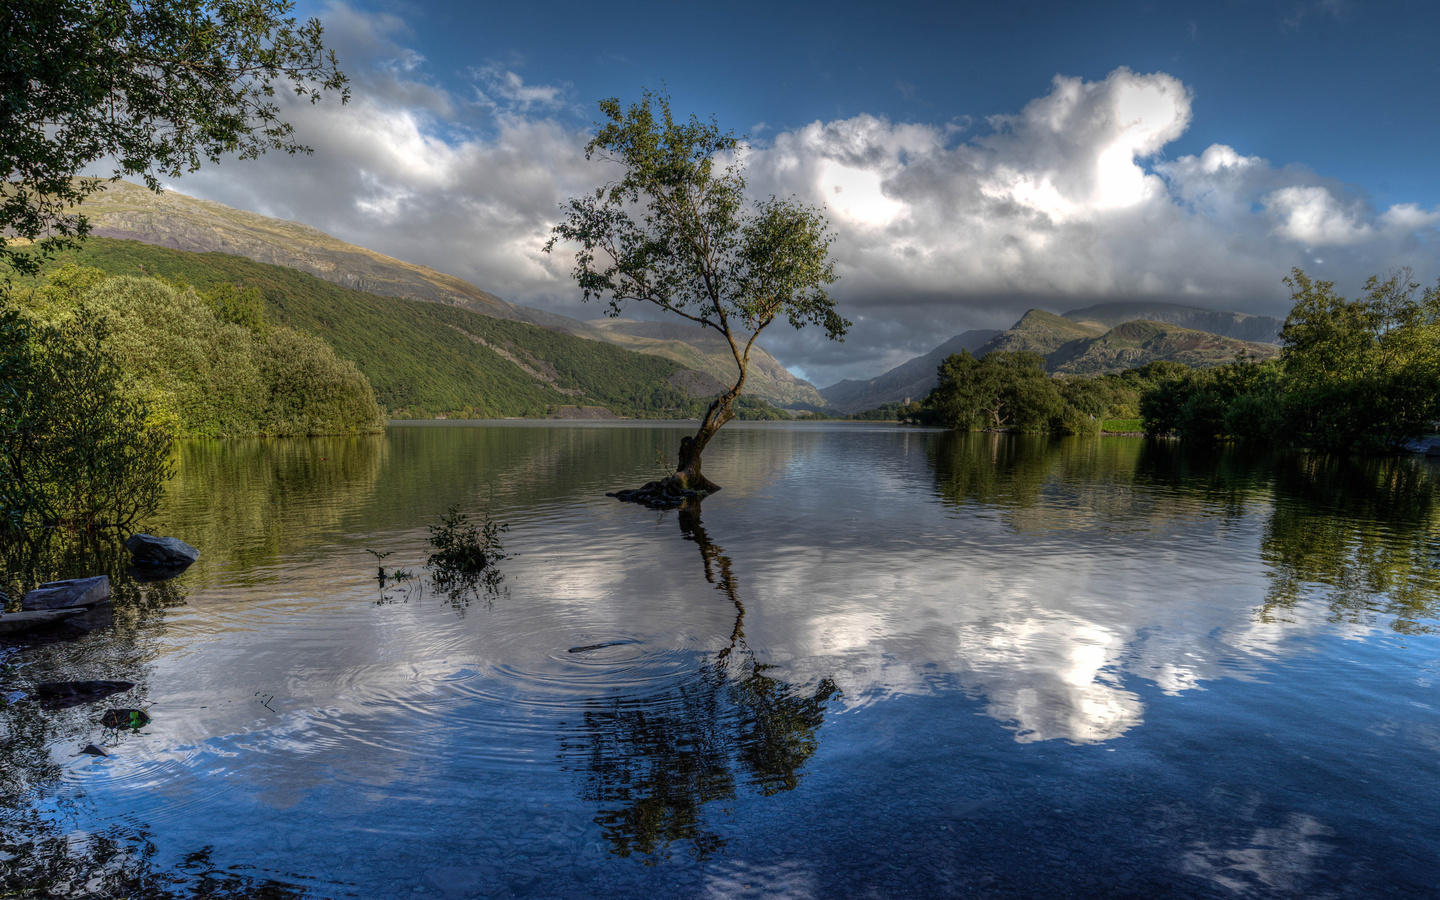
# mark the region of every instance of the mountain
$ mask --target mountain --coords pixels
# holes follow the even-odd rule
[[[1280,352],[1275,344],[1247,342],[1204,331],[1153,321],[1137,320],[1123,323],[1097,337],[1080,339],[1066,344],[1047,355],[1047,368],[1052,372],[1085,375],[1101,374],[1140,366],[1155,360],[1170,360],[1194,367],[1212,366],[1232,361],[1239,352],[1262,360],[1272,358]]]
[[[585,413],[658,418],[693,416],[704,412],[703,396],[719,389],[712,377],[669,360],[516,320],[483,315],[465,307],[369,294],[316,278],[309,273],[225,253],[193,253],[136,242],[92,237],[54,261],[95,267],[112,274],[160,277],[204,290],[224,282],[260,291],[267,321],[321,337],[341,359],[352,360],[369,379],[378,401],[398,418],[430,417],[441,414],[484,418],[566,416],[586,407]]]
[[[868,381],[846,380],[823,388],[821,392],[834,407],[847,414],[877,407],[885,403],[924,398],[938,382],[937,369],[946,357],[966,349],[978,357],[994,351],[1030,351],[1046,357],[1047,369],[1054,373],[1094,375],[1140,366],[1157,359],[1171,360],[1200,368],[1232,361],[1238,352],[1266,360],[1279,354],[1273,341],[1283,323],[1275,318],[1165,304],[1113,303],[1076,310],[1062,316],[1033,308],[1006,331],[966,331],[931,351]],[[1263,336],[1266,340],[1249,340],[1167,321],[1163,315],[1185,322],[1208,324],[1237,333]],[[1113,321],[1118,317],[1132,314],[1136,318]]]
[[[733,383],[735,366],[728,342],[715,330],[689,323],[637,321],[617,318],[596,320],[586,324],[602,333],[608,342],[638,352],[666,356],[689,368],[706,373],[718,382]],[[794,376],[769,354],[752,350],[747,377],[747,393],[754,393],[773,404],[786,407],[824,407],[827,401],[812,384]],[[756,390],[750,386],[757,381],[764,386]]]
[[[269,217],[170,191],[158,194],[142,186],[120,180],[88,198],[79,209],[91,222],[93,236],[133,240],[184,251],[226,253],[309,273],[324,280],[372,294],[462,306],[486,315],[526,321],[524,313],[518,308],[458,278],[352,245],[303,224]]]
[[[183,251],[224,253],[296,270],[364,293],[461,307],[486,316],[522,322],[670,360],[728,385],[733,379],[734,364],[727,344],[715,332],[672,323],[654,323],[658,329],[632,328],[653,323],[612,324],[612,320],[583,321],[510,303],[459,278],[350,244],[309,226],[265,216],[171,191],[157,194],[140,185],[119,181],[89,198],[80,208],[91,222],[93,236],[141,242]],[[746,394],[782,406],[824,406],[824,399],[813,385],[793,375],[759,345],[752,352]]]
[[[971,330],[956,336],[923,356],[915,357],[879,376],[869,380],[845,380],[821,389],[821,393],[831,406],[842,412],[849,413],[876,408],[886,403],[923,399],[937,383],[937,369],[947,356],[967,350],[973,353],[1001,332],[993,330]]]
[[[1026,351],[1038,353],[1047,357],[1069,343],[1098,337],[1106,333],[1106,328],[1096,324],[1075,322],[1068,319],[1040,309],[1031,309],[1009,329],[998,334],[982,346],[976,355],[997,351]]]
[[[1160,322],[1253,343],[1277,343],[1284,323],[1282,319],[1230,311],[1220,311],[1175,304],[1138,302],[1113,302],[1065,312],[1062,317],[1081,323],[1091,323],[1108,329],[1124,323],[1139,320]]]

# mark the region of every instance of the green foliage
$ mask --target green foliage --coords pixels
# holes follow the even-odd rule
[[[505,557],[501,535],[509,530],[509,525],[495,522],[488,514],[482,512],[482,520],[478,525],[453,505],[441,518],[441,524],[429,526],[430,535],[427,541],[435,550],[427,559],[427,565],[436,570],[437,578],[446,579],[478,575],[490,564]]]
[[[1440,287],[1427,289],[1417,298],[1419,285],[1411,282],[1408,270],[1369,279],[1362,297],[1350,302],[1335,293],[1333,283],[1313,280],[1296,268],[1287,280],[1295,302],[1282,332],[1288,425],[1296,440],[1304,445],[1335,450],[1384,449],[1424,434],[1440,416]]]
[[[1144,419],[1137,418],[1119,418],[1102,420],[1101,427],[1103,431],[1114,433],[1138,433],[1144,431]]]
[[[1138,368],[1093,376],[1046,376],[1043,357],[1029,351],[993,351],[979,360],[966,352],[948,357],[939,369],[940,384],[922,403],[904,411],[904,419],[965,430],[980,428],[1027,432],[1048,432],[1065,435],[1097,435],[1103,430],[1140,431],[1138,416],[1142,397],[1157,384],[1188,376],[1193,371],[1184,365],[1159,360]]]
[[[1258,362],[1245,357],[1228,364],[1212,368],[1170,372],[1154,383],[1141,399],[1140,407],[1147,435],[1175,434],[1186,438],[1208,440],[1242,437],[1267,442],[1277,441],[1283,428],[1281,387],[1282,371],[1274,361]]]
[[[264,301],[259,290],[253,287],[243,289],[232,283],[221,282],[200,293],[200,298],[219,320],[247,328],[258,337],[265,337],[269,329],[264,307]]]
[[[266,387],[258,366],[259,351],[249,330],[219,321],[192,290],[179,290],[153,278],[127,277],[111,278],[94,288],[81,300],[81,316],[102,316],[112,323],[107,345],[142,397],[174,416],[182,433],[197,436],[254,434],[263,431]]]
[[[925,403],[936,410],[941,421],[949,427],[964,430],[979,427],[1005,428],[1025,432],[1044,431],[1065,409],[1057,382],[1045,373],[1043,356],[1029,351],[995,351],[977,360],[967,351],[947,357],[939,369],[939,383]]]
[[[899,402],[887,402],[873,409],[857,412],[846,417],[839,417],[859,421],[909,421],[920,417],[922,407],[920,403],[914,402],[907,404]],[[818,419],[831,418],[823,415],[814,415]]]
[[[1084,411],[1076,407],[1066,405],[1059,414],[1052,420],[1050,430],[1055,433],[1062,435],[1095,436],[1101,432],[1101,420],[1093,414]]]
[[[385,419],[368,381],[352,362],[337,358],[332,350],[319,338],[287,328],[275,328],[258,346],[260,375],[265,386],[264,433],[275,435],[341,434],[383,430]]]
[[[1314,281],[1297,268],[1287,279],[1295,302],[1281,335],[1283,345],[1280,361],[1260,363],[1245,358],[1213,369],[1169,372],[1153,384],[1140,401],[1147,432],[1196,439],[1231,439],[1341,451],[1372,451],[1392,448],[1429,431],[1440,417],[1440,287],[1420,293],[1406,271],[1367,281],[1365,296],[1350,302],[1336,293],[1332,282]]]
[[[107,341],[109,326],[99,317],[76,317],[62,324],[29,324],[12,309],[0,307],[0,527],[63,526],[88,530],[108,526],[126,526],[154,511],[173,469],[171,456],[174,434],[166,424],[152,416],[148,405],[122,389],[123,372]]]
[[[103,315],[114,324],[107,343],[142,393],[175,417],[181,432],[196,436],[263,434],[275,436],[348,433],[379,430],[385,422],[369,385],[353,363],[339,359],[320,339],[283,327],[258,331],[220,320],[193,289],[178,290],[157,279],[121,276],[104,281],[83,298],[84,315]],[[211,294],[238,296],[244,292],[211,290]]]
[[[5,100],[0,121],[0,262],[8,260],[23,272],[35,272],[39,257],[16,253],[10,233],[26,241],[43,238],[42,253],[88,233],[86,218],[68,210],[102,186],[102,179],[73,177],[107,157],[115,161],[115,176],[140,175],[157,192],[160,177],[176,177],[229,154],[251,159],[271,149],[292,153],[310,151],[294,140],[292,126],[280,118],[276,88],[314,102],[329,90],[348,100],[346,79],[322,44],[318,18],[301,23],[286,15],[294,6],[287,0],[38,0],[0,5],[0,94]]]
[[[102,269],[70,265],[52,268],[27,291],[13,291],[25,301],[25,315],[37,323],[59,324],[97,319],[105,320],[104,347],[125,377],[122,391],[144,399],[155,415],[169,419],[175,431],[189,436],[334,434],[381,430],[385,421],[368,383],[352,363],[338,359],[321,340],[284,327],[270,328],[246,300],[259,292],[214,286],[206,293],[252,327],[221,320],[197,291],[158,279],[129,276],[106,278]]]
[[[828,224],[821,211],[775,197],[747,204],[738,140],[712,122],[675,120],[667,95],[644,91],[641,101],[626,108],[615,97],[599,103],[606,120],[586,148],[587,160],[598,156],[621,165],[622,177],[590,195],[570,200],[544,249],[551,253],[562,241],[578,245],[573,274],[586,300],[605,299],[611,315],[618,316],[627,301],[648,303],[718,332],[728,340],[738,370],[734,386],[710,405],[693,446],[694,459],[714,432],[733,416],[732,402],[742,393],[754,340],[779,315],[796,328],[816,324],[832,339],[841,339],[851,324],[839,315],[825,288],[836,280],[829,250]]]
[[[376,398],[398,418],[429,418],[439,414],[474,418],[545,417],[554,407],[579,404],[602,405],[622,415],[645,418],[699,417],[706,408],[670,383],[683,367],[669,360],[521,322],[499,319],[447,305],[376,296],[327,282],[306,273],[222,253],[191,253],[134,242],[91,238],[81,248],[65,253],[61,259],[120,275],[150,275],[195,286],[202,296],[222,284],[260,292],[270,328],[288,327],[323,339],[341,359],[353,361],[374,387]],[[503,350],[538,373],[553,372],[554,384],[527,373],[499,352]]]

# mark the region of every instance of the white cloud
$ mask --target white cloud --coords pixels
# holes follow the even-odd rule
[[[518,73],[493,65],[473,70],[472,74],[477,83],[476,89],[478,101],[485,106],[521,112],[527,112],[533,109],[552,110],[564,107],[565,88],[559,86],[526,84]]]
[[[825,206],[836,234],[837,298],[857,327],[842,348],[810,334],[778,331],[765,343],[785,364],[803,369],[821,384],[843,377],[868,377],[969,327],[1006,327],[1031,305],[1063,309],[1111,299],[1158,299],[1281,315],[1288,303],[1280,280],[1292,266],[1323,267],[1322,275],[1346,285],[1394,266],[1409,265],[1425,280],[1436,275],[1440,212],[1405,203],[1377,211],[1360,191],[1297,166],[1280,166],[1218,142],[1197,156],[1165,157],[1165,148],[1184,133],[1192,118],[1192,92],[1174,76],[1118,69],[1098,82],[1057,75],[1047,92],[1013,115],[992,117],[978,135],[968,119],[940,127],[862,115],[779,132],[744,150],[751,190]],[[327,34],[355,82],[351,105],[295,106],[290,112],[314,157],[275,157],[203,170],[176,185],[180,190],[313,225],[352,242],[464,277],[509,299],[590,318],[601,310],[581,306],[563,253],[550,258],[539,252],[564,200],[615,177],[611,164],[583,159],[590,110],[571,108],[566,88],[528,82],[509,65],[476,70],[476,98],[458,98],[430,79],[422,56],[403,46],[405,23],[334,4],[325,15]]]
[[[1280,189],[1266,196],[1264,207],[1278,219],[1277,231],[1282,235],[1310,246],[1341,245],[1355,244],[1367,240],[1373,233],[1371,226],[1362,219],[1363,211],[1348,210],[1330,191],[1318,186],[1293,186]]]

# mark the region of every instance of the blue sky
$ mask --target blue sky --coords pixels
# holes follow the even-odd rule
[[[355,86],[350,106],[294,107],[291,118],[316,155],[222,164],[175,183],[181,191],[313,225],[345,239],[456,274],[511,300],[590,319],[568,278],[568,262],[538,253],[562,199],[614,177],[580,155],[599,98],[665,85],[679,110],[709,115],[755,141],[747,168],[752,189],[825,204],[838,233],[836,299],[857,327],[843,347],[782,331],[764,342],[781,361],[820,384],[873,375],[969,327],[1005,327],[1032,305],[1059,311],[1111,299],[1155,299],[1283,316],[1289,296],[1279,280],[1295,265],[1354,292],[1367,275],[1408,264],[1428,284],[1440,274],[1440,176],[1434,163],[1440,128],[1440,3],[1322,1],[1318,2],[919,4],[473,4],[357,1],[302,4],[301,15],[319,15]]]
[[[680,107],[716,116],[741,132],[763,122],[775,131],[867,113],[899,120],[939,124],[1016,112],[1060,73],[1096,81],[1122,65],[1138,72],[1164,71],[1186,83],[1195,93],[1196,115],[1187,134],[1166,148],[1170,156],[1199,152],[1216,141],[1276,161],[1298,162],[1373,191],[1378,198],[1440,204],[1440,169],[1435,164],[1440,127],[1440,4],[1213,0],[1203,3],[1138,2],[922,3],[907,4],[745,2],[718,7],[698,4],[505,4],[429,3],[357,5],[392,11],[408,22],[435,75],[457,87],[480,61],[506,65],[530,81],[564,84],[580,104],[606,96],[633,96],[639,86],[666,83]]]

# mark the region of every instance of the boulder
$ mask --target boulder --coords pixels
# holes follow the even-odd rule
[[[61,682],[40,684],[36,685],[36,692],[44,708],[51,709],[63,709],[85,704],[97,702],[116,693],[122,693],[133,688],[133,683],[113,680],[100,680],[85,682]]]
[[[136,562],[153,566],[177,567],[189,565],[198,559],[198,549],[176,538],[166,537],[157,537],[146,534],[132,534],[125,542],[125,546],[132,554]]]
[[[0,635],[16,634],[31,631],[58,623],[70,618],[82,615],[87,611],[83,608],[25,611],[0,615]]]
[[[22,610],[31,611],[66,609],[83,609],[109,602],[111,595],[109,576],[101,575],[92,577],[45,583],[25,595],[21,604]]]

